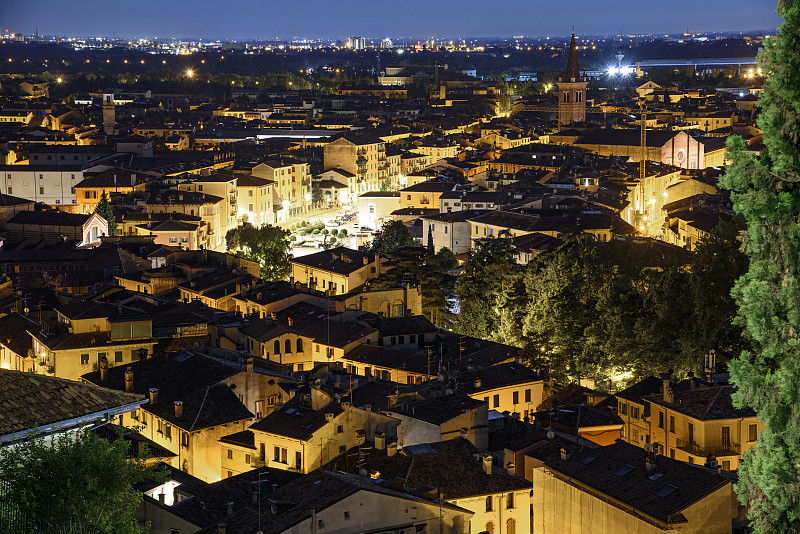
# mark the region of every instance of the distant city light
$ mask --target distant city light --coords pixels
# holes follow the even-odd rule
[[[192,78],[194,74],[193,70],[192,69],[188,69],[186,72],[187,77]]]

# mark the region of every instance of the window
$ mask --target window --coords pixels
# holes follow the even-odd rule
[[[338,425],[337,428],[337,432],[338,434],[342,434],[343,432],[343,425]]]
[[[499,394],[495,394],[493,397],[493,407],[495,408],[499,407],[500,403],[499,398],[500,400],[500,398]]]
[[[189,448],[189,433],[185,432],[181,432],[181,446],[187,449]]]
[[[757,441],[757,424],[750,424],[748,428],[748,442],[753,442]]]
[[[291,340],[287,339],[284,344],[285,349],[285,353],[287,353],[287,354],[292,352],[292,347]]]
[[[227,449],[227,458],[228,460],[232,460],[233,458],[233,450],[231,449]]]
[[[273,460],[276,462],[280,462],[281,455],[280,451],[281,451],[280,447],[274,446],[274,451]]]
[[[487,522],[486,524],[486,528],[483,530],[489,534],[494,534],[494,527],[492,522]]]
[[[118,363],[122,362],[123,360],[123,352],[121,351],[115,351],[115,362]]]
[[[345,511],[344,514],[344,518],[345,520],[349,520],[350,518],[350,511]]]
[[[279,340],[275,340],[274,343],[274,348],[273,352],[276,354],[280,354],[280,342]]]
[[[251,462],[251,454],[245,454],[245,463],[249,465]]]
[[[318,528],[324,528],[324,521],[323,519],[319,519],[318,522]]]
[[[12,190],[12,186],[8,186],[7,191],[8,189],[8,194],[11,195],[13,191]]]
[[[299,470],[302,468],[302,452],[298,451],[296,451],[295,458],[295,468]]]
[[[485,512],[489,512],[493,511],[493,500],[492,496],[487,496],[485,502]]]
[[[639,419],[639,407],[637,406],[632,406],[631,409],[631,417],[634,419]]]
[[[627,415],[627,404],[623,402],[620,402],[619,407],[619,413],[622,415]]]
[[[299,338],[298,338],[296,342],[296,352],[302,352],[304,351],[303,344],[303,340]]]
[[[39,187],[39,193],[40,195],[44,195],[44,187]]]
[[[89,354],[81,354],[81,365],[88,365],[89,363]]]
[[[531,389],[526,389],[525,392],[525,401],[526,403],[530,403],[532,399],[531,394]]]
[[[671,433],[675,433],[675,418],[674,416],[670,416],[669,419],[669,432]]]
[[[514,404],[518,404],[519,402],[519,393],[518,391],[514,391],[512,394],[512,403]]]
[[[662,412],[660,411],[659,413],[658,428],[664,428],[664,412]]]

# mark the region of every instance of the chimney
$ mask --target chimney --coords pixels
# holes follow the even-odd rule
[[[651,473],[655,472],[656,468],[655,458],[649,455],[646,458],[646,472],[649,474],[653,474]]]
[[[394,442],[389,443],[386,447],[387,456],[390,457],[394,456],[397,452],[397,442],[393,441]]]
[[[326,423],[329,423],[333,421],[334,415],[333,413],[325,413],[325,419]]]
[[[515,467],[515,463],[513,462],[508,462],[506,466],[506,467],[508,474],[513,476],[516,475]]]
[[[226,525],[225,523],[219,523],[217,526],[217,534],[227,534],[227,530]]]
[[[369,264],[369,258],[370,257],[366,256],[364,257],[363,258],[363,265],[366,266]]]
[[[234,508],[234,502],[231,501],[226,503],[226,509],[227,515],[229,515],[233,514]]]
[[[662,393],[664,402],[673,403],[675,400],[673,391],[670,385],[670,381],[667,377],[662,380]]]
[[[567,450],[567,449],[562,447],[560,450],[561,459],[564,461],[568,461],[569,460],[571,455],[570,454]]]
[[[492,474],[492,468],[493,458],[490,454],[485,454],[481,456],[483,470],[485,474],[490,475]]]
[[[246,359],[246,370],[248,374],[253,374],[254,370],[254,359],[251,357]]]
[[[290,316],[288,316],[287,319],[287,323],[289,327],[292,327],[293,325],[293,318]]]
[[[275,312],[271,312],[270,315],[271,320],[275,321],[276,319],[277,321],[277,314]]]
[[[476,377],[474,380],[474,388],[476,388],[476,389],[481,387],[481,379]]]
[[[108,380],[108,362],[106,358],[103,358],[100,363],[100,381],[105,382]]]
[[[376,432],[374,437],[375,441],[375,449],[378,450],[383,450],[386,448],[385,443],[385,434],[382,432]]]
[[[363,407],[366,413],[371,413],[371,405],[369,404],[367,404]]]
[[[174,400],[174,410],[175,416],[176,418],[180,418],[183,414],[183,401],[176,400],[175,402]]]
[[[158,389],[156,388],[149,388],[149,401],[150,405],[154,405],[157,403],[158,397]]]

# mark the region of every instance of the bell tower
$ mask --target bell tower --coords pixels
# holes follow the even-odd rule
[[[585,121],[586,111],[586,104],[585,99],[588,82],[585,76],[581,78],[578,62],[576,39],[573,30],[566,69],[556,84],[558,97],[558,112],[559,130],[576,123]]]

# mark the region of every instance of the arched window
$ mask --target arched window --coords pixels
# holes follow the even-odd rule
[[[494,534],[494,526],[492,521],[486,523],[485,531],[489,534]]]
[[[280,344],[279,340],[275,340],[274,343],[274,351],[272,351],[276,354],[280,354]]]
[[[515,520],[513,519],[509,519],[507,520],[506,529],[506,534],[515,534]]]
[[[296,342],[296,352],[302,352],[304,351],[303,347],[303,343],[302,339],[298,338]]]
[[[285,339],[285,353],[291,353],[292,351],[292,347],[291,340],[287,339],[286,341]]]

